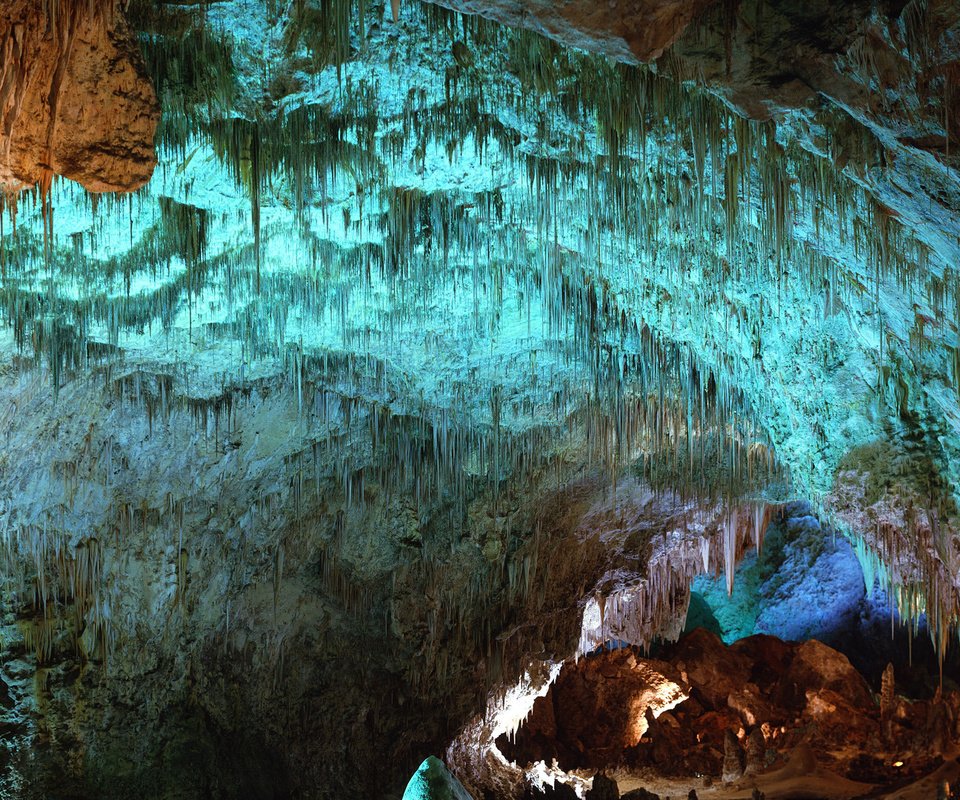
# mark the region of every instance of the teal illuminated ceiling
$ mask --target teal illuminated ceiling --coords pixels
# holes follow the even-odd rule
[[[951,519],[958,462],[957,219],[931,220],[915,207],[892,212],[890,202],[907,188],[884,183],[888,143],[866,125],[851,125],[835,108],[760,122],[744,119],[707,91],[476,18],[406,1],[396,25],[380,4],[296,2],[289,17],[273,2],[246,1],[185,8],[134,4],[132,13],[163,107],[157,172],[143,191],[96,199],[72,183],[56,183],[48,199],[52,233],[45,237],[40,200],[19,199],[14,234],[8,214],[2,246],[2,343],[10,362],[39,369],[55,395],[78,380],[100,382],[107,397],[141,405],[159,426],[172,414],[191,413],[204,434],[230,437],[232,407],[263,384],[292,393],[305,420],[300,449],[321,459],[350,500],[362,503],[367,481],[409,493],[422,505],[528,477],[564,462],[604,468],[612,479],[633,468],[658,487],[694,495],[776,500],[795,493],[822,501],[834,490],[838,468],[880,440],[931,480],[918,488],[908,468],[896,480],[931,499],[931,515]],[[954,175],[931,156],[917,155],[916,181],[940,181],[955,192]],[[53,525],[53,514],[12,510],[10,525]]]

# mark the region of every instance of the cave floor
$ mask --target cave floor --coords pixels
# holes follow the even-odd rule
[[[896,786],[880,786],[850,780],[822,767],[809,768],[799,759],[794,759],[785,766],[730,784],[714,781],[706,786],[706,779],[699,779],[700,784],[692,786],[689,778],[674,778],[659,776],[650,771],[639,774],[633,771],[617,771],[610,774],[617,782],[621,795],[643,788],[664,798],[686,798],[691,788],[695,788],[699,800],[750,800],[754,788],[760,789],[766,800],[866,800],[932,800],[937,797],[937,788],[946,782],[952,787],[960,786],[960,748],[956,748],[948,754],[944,754],[943,764],[925,776]]]

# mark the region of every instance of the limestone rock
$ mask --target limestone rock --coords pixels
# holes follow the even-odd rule
[[[745,727],[750,728],[766,722],[776,722],[780,720],[781,712],[770,705],[761,695],[756,685],[748,683],[742,690],[731,692],[728,696],[727,703],[729,707],[738,713]]]
[[[948,707],[944,701],[940,691],[930,704],[923,728],[924,748],[927,752],[936,755],[947,752],[952,747],[950,731],[952,726]]]
[[[685,637],[672,652],[671,661],[684,669],[691,685],[716,709],[726,708],[729,694],[740,689],[750,678],[750,660],[731,648],[726,647],[717,635],[705,629],[697,629]]]
[[[472,800],[470,795],[462,785],[440,760],[433,756],[429,756],[420,766],[409,782],[404,792],[402,800]]]
[[[796,777],[809,775],[815,771],[817,767],[816,759],[809,744],[802,742],[794,748],[784,769],[784,773]]]
[[[629,791],[621,796],[620,800],[660,800],[660,796],[642,787]]]
[[[156,162],[153,141],[160,114],[155,93],[145,71],[135,39],[113,0],[61,0],[54,4],[25,0],[7,0],[0,11],[0,99],[0,188],[8,192],[47,182],[52,174],[63,175],[96,192],[134,190],[150,179]]]
[[[792,660],[796,649],[796,644],[782,640],[776,636],[759,633],[739,640],[730,645],[730,650],[747,658],[751,662],[750,677],[751,684],[767,684],[773,681],[784,672]]]
[[[892,663],[888,663],[882,675],[880,698],[881,732],[884,742],[889,745],[892,740],[892,718],[895,706],[895,687],[894,668]]]
[[[722,773],[722,781],[725,783],[732,783],[740,779],[744,775],[743,753],[737,738],[729,729],[724,736],[724,757]]]
[[[853,706],[862,709],[874,709],[873,696],[865,680],[842,654],[815,640],[811,640],[804,643],[798,648],[789,668],[781,679],[777,699],[786,705],[803,704],[803,692],[819,689],[827,689],[837,693]]]
[[[553,784],[548,784],[544,786],[542,790],[534,788],[529,793],[531,800],[576,800],[577,795],[574,789],[568,784],[558,781]]]
[[[894,668],[892,663],[889,662],[882,675],[881,691],[880,696],[880,709],[882,717],[889,717],[893,712],[895,697],[895,685]]]
[[[873,319],[890,324],[891,341],[935,337],[914,370],[905,349],[902,375],[892,373],[886,397],[903,393],[893,384],[909,386],[912,402],[899,401],[901,417],[915,414],[925,427],[927,422],[957,418],[947,344],[952,352],[955,336],[941,310],[930,311],[937,320],[928,323],[924,289],[929,286],[930,300],[946,299],[940,291],[946,265],[955,264],[956,210],[955,175],[932,159],[922,173],[910,169],[907,148],[896,144],[894,137],[883,137],[902,166],[896,174],[879,163],[890,159],[889,150],[861,142],[868,127],[845,113],[843,124],[826,116],[813,120],[807,128],[779,123],[761,130],[759,125],[746,139],[762,137],[771,156],[755,160],[756,147],[734,132],[741,121],[708,111],[700,92],[665,104],[672,107],[666,119],[697,140],[700,120],[716,120],[715,140],[707,149],[718,163],[700,176],[676,175],[684,164],[704,167],[700,145],[693,141],[694,150],[671,137],[678,144],[669,158],[659,148],[642,148],[644,162],[650,159],[650,173],[637,158],[621,159],[624,174],[633,171],[650,175],[651,185],[627,184],[624,209],[632,202],[626,198],[653,193],[637,210],[660,210],[648,216],[652,231],[679,229],[683,235],[673,243],[697,257],[689,266],[704,279],[700,292],[680,273],[666,281],[661,257],[651,260],[649,272],[640,269],[641,259],[626,258],[608,273],[606,262],[600,263],[602,246],[607,259],[620,257],[619,242],[638,216],[620,222],[617,215],[595,214],[615,193],[605,191],[596,204],[577,201],[580,196],[594,196],[593,188],[613,177],[607,155],[624,120],[616,113],[606,121],[610,103],[586,104],[586,125],[573,118],[571,139],[599,140],[597,146],[584,146],[575,152],[580,165],[598,164],[597,171],[576,167],[582,176],[558,193],[558,209],[570,208],[570,226],[548,238],[544,220],[556,217],[528,212],[538,204],[525,188],[526,181],[507,170],[461,187],[505,209],[510,228],[498,228],[478,207],[468,213],[477,216],[480,234],[490,242],[516,242],[513,231],[522,233],[524,251],[492,253],[512,257],[524,252],[547,252],[548,241],[553,241],[558,258],[567,245],[594,241],[583,231],[596,230],[598,267],[609,283],[563,270],[555,273],[571,283],[543,281],[542,290],[530,291],[537,282],[522,280],[523,292],[505,296],[533,302],[526,318],[550,320],[547,350],[537,347],[536,336],[530,333],[530,357],[541,354],[538,370],[529,368],[525,342],[506,334],[524,327],[503,317],[503,337],[463,335],[459,331],[500,330],[502,309],[498,301],[489,303],[489,314],[446,301],[468,295],[460,282],[446,283],[442,276],[459,273],[426,256],[447,249],[439,247],[440,230],[464,231],[455,250],[467,256],[477,243],[472,224],[459,229],[457,219],[437,209],[462,206],[460,176],[452,173],[461,161],[449,153],[450,171],[428,169],[414,186],[387,184],[376,191],[372,185],[355,186],[367,201],[344,201],[344,218],[353,209],[352,222],[304,230],[291,213],[296,208],[299,212],[296,180],[303,168],[317,166],[303,157],[254,169],[253,134],[279,120],[265,116],[243,129],[244,135],[202,141],[204,151],[166,164],[172,185],[168,189],[178,200],[203,205],[203,216],[227,250],[211,253],[210,265],[188,270],[182,296],[167,291],[166,279],[151,282],[149,273],[159,271],[146,245],[108,268],[119,274],[119,266],[142,264],[125,291],[93,279],[97,265],[87,262],[90,289],[83,292],[82,303],[66,304],[70,291],[60,292],[68,312],[54,318],[33,291],[33,281],[13,288],[7,306],[15,328],[18,321],[27,326],[24,341],[34,341],[35,361],[58,367],[66,336],[57,338],[44,356],[41,350],[50,344],[50,331],[72,331],[75,322],[78,335],[90,325],[104,323],[115,310],[120,320],[109,326],[125,340],[146,323],[166,336],[167,319],[180,319],[193,308],[197,290],[219,294],[220,276],[235,275],[240,282],[253,284],[248,257],[250,241],[238,228],[246,226],[246,204],[259,208],[260,177],[272,183],[269,213],[270,237],[261,244],[277,256],[265,259],[270,274],[291,274],[270,292],[259,293],[259,261],[257,261],[257,293],[240,291],[234,303],[206,317],[209,331],[195,342],[146,337],[117,363],[131,379],[116,377],[120,389],[136,378],[137,414],[119,410],[112,385],[109,394],[101,394],[86,366],[92,353],[118,347],[114,335],[79,340],[70,346],[78,381],[62,384],[56,409],[28,392],[34,378],[23,380],[17,366],[3,384],[4,409],[17,409],[3,416],[4,458],[2,477],[4,519],[12,524],[19,516],[28,535],[47,542],[50,575],[63,572],[61,552],[73,552],[76,539],[96,533],[115,580],[93,580],[87,596],[108,605],[119,645],[111,664],[123,668],[122,680],[113,681],[114,669],[101,672],[95,664],[85,671],[89,679],[74,684],[80,686],[73,706],[64,699],[68,689],[50,682],[57,701],[44,716],[54,742],[63,743],[75,732],[84,748],[70,748],[65,754],[79,765],[82,754],[103,752],[112,745],[121,750],[134,740],[149,757],[171,737],[168,723],[127,709],[187,707],[186,699],[199,701],[198,720],[211,731],[210,742],[224,741],[215,732],[253,730],[267,740],[252,739],[246,752],[284,753],[283,768],[298,781],[295,794],[311,793],[319,785],[336,794],[338,781],[349,781],[355,794],[369,796],[371,784],[378,784],[376,793],[394,792],[397,764],[407,764],[412,752],[442,749],[450,732],[480,712],[486,687],[511,687],[528,655],[562,659],[574,652],[581,616],[575,612],[584,593],[601,587],[601,576],[615,575],[625,586],[649,576],[648,587],[667,587],[647,595],[652,607],[672,610],[683,589],[674,579],[691,574],[684,559],[700,555],[700,530],[712,529],[679,503],[670,513],[655,513],[639,524],[616,513],[617,521],[601,532],[605,540],[586,549],[575,538],[576,511],[569,510],[571,525],[545,526],[536,506],[546,505],[556,496],[542,495],[531,484],[547,471],[546,465],[556,462],[556,495],[569,499],[563,509],[578,509],[590,491],[573,485],[571,475],[593,474],[593,445],[607,439],[583,436],[580,421],[595,402],[588,394],[556,410],[573,423],[568,437],[525,439],[528,422],[504,431],[502,442],[515,441],[503,463],[503,481],[493,464],[475,472],[473,455],[459,457],[465,442],[482,463],[485,454],[502,450],[488,433],[490,412],[499,420],[500,397],[519,415],[528,398],[536,405],[560,387],[565,395],[571,374],[585,387],[589,370],[580,371],[580,341],[591,358],[595,333],[598,343],[617,339],[616,330],[651,325],[651,334],[681,336],[676,343],[699,352],[689,368],[722,379],[725,373],[736,377],[716,386],[719,398],[744,391],[746,406],[760,408],[757,431],[789,466],[817,462],[820,466],[799,477],[796,486],[829,486],[828,478],[844,448],[881,430],[884,417],[875,411],[877,395],[871,378],[877,346],[869,336],[864,344],[855,344],[865,321]],[[397,278],[367,282],[352,256],[336,258],[340,270],[329,289],[342,290],[345,304],[351,287],[372,287],[378,301],[359,312],[355,303],[352,330],[383,332],[378,325],[386,319],[399,324],[394,340],[405,346],[372,351],[363,335],[351,342],[344,355],[350,367],[294,370],[295,361],[329,351],[329,328],[312,340],[314,315],[328,301],[323,292],[298,288],[308,278],[286,263],[302,243],[316,253],[339,250],[341,230],[358,228],[356,210],[395,208],[394,199],[409,199],[413,193],[435,199],[434,213],[423,207],[411,216],[436,232],[418,235],[415,252],[424,252],[424,274],[437,278],[437,284],[418,301],[426,311],[409,317],[405,292],[396,292]],[[867,3],[835,4],[799,40],[806,52],[783,53],[770,43],[790,42],[793,33],[811,22],[812,9],[782,0],[763,4],[776,13],[761,25],[749,25],[758,3],[743,3],[744,23],[717,27],[698,55],[690,46],[683,51],[687,65],[708,61],[711,90],[737,101],[737,108],[772,114],[771,107],[792,107],[817,93],[798,68],[812,65],[819,38],[830,56],[840,54]],[[412,138],[395,141],[382,133],[391,130],[406,129],[415,111],[416,118],[466,133],[465,96],[462,103],[442,102],[449,49],[446,31],[439,37],[376,38],[360,43],[362,56],[348,66],[348,74],[393,74],[393,66],[410,56],[409,63],[421,65],[428,98],[410,96],[410,106],[393,89],[378,91],[378,85],[407,88],[406,76],[397,81],[356,81],[371,92],[353,92],[365,119],[379,124],[380,135],[371,129],[369,142],[348,136],[360,151],[336,169],[355,176],[416,176],[399,163],[406,144],[414,145]],[[728,699],[749,682],[769,694],[769,683],[732,647],[732,656],[702,642],[691,648],[686,662],[703,689],[698,696],[712,706],[702,728],[662,726],[672,736],[674,730],[688,731],[695,747],[704,732],[703,750],[713,761],[709,774],[721,774],[723,730],[738,727]],[[755,239],[753,222],[733,226],[729,214],[739,203],[766,228],[775,211],[794,219],[796,246],[781,249],[787,259],[778,267],[777,287],[790,285],[781,313],[769,302],[766,276],[770,235]],[[324,439],[337,444],[319,458],[314,448],[312,472],[300,464],[311,460],[304,427],[305,415],[292,382],[295,372],[315,386],[337,386],[331,405],[341,409],[330,416],[355,420],[342,426],[333,418],[322,432]],[[257,2],[171,4],[216,17],[210,29],[240,30],[263,49],[246,43],[240,55],[263,73],[274,73],[270,41],[256,42],[259,19],[247,19]],[[501,131],[496,140],[510,163],[515,139],[526,146],[554,148],[546,136],[534,135],[536,113],[519,112],[508,102],[509,92],[494,95],[496,102],[508,101],[501,114],[489,102],[481,102],[476,119],[486,128]],[[222,402],[233,403],[231,428],[243,432],[243,445],[231,446],[228,453],[196,435],[206,424],[208,408],[221,408],[212,395],[203,405],[203,424],[185,410],[197,397],[208,398],[207,392],[228,391]],[[370,510],[379,493],[416,493],[415,508],[423,517],[422,549],[419,535],[406,535],[407,525],[395,537],[371,521],[384,519]],[[277,339],[276,347],[292,345],[296,335],[292,320],[300,319],[309,336],[296,357],[275,366],[264,365],[255,384],[243,377],[247,374],[237,355],[264,338]],[[443,402],[428,412],[418,389],[442,384],[477,388],[450,441],[457,443],[438,447],[461,408],[460,405]],[[196,379],[176,381],[180,409],[155,432],[155,409],[169,405],[167,395],[162,403],[145,387],[173,385],[164,381],[169,366],[197,372]],[[797,682],[798,691],[789,693],[790,712],[801,712],[808,706],[837,720],[840,708],[829,688],[813,688]],[[506,70],[499,60],[487,69],[478,51],[461,49],[453,53],[461,69],[477,69],[471,83],[491,89]],[[117,100],[116,108],[97,93],[84,102],[99,118],[93,130],[114,126],[123,134],[134,125]],[[164,208],[147,209],[136,224],[105,227],[102,240],[141,239],[152,243],[153,225]],[[705,192],[711,177],[729,180],[727,249],[715,235],[720,215],[711,210],[721,202],[717,192]],[[449,498],[439,491],[421,494],[421,478],[432,483],[433,465],[441,485],[459,484],[469,477],[471,501]],[[930,207],[929,238],[912,242],[909,225],[902,231],[893,225],[897,214],[908,222],[918,209]],[[20,85],[26,86],[19,71],[33,68],[27,61],[3,56],[5,103]],[[731,274],[740,272],[738,239],[761,256],[759,272],[748,269],[744,281]],[[4,4],[4,14],[21,11],[32,19],[50,5],[35,0],[13,0]],[[338,188],[318,180],[303,185],[315,198],[312,208],[326,217],[328,189]],[[559,15],[579,6],[584,15],[625,7],[625,3],[557,3]],[[602,688],[609,698],[620,698],[607,669],[591,675],[585,685]],[[325,96],[312,90],[297,98],[291,95],[283,113],[298,120],[297,112],[306,111],[303,102]],[[175,249],[197,251],[176,241],[191,234],[193,226],[178,225],[161,239]],[[434,452],[450,451],[429,464],[409,455],[422,445],[429,450],[430,429],[434,432]],[[151,286],[145,293],[147,312],[128,310],[131,287]],[[66,159],[80,177],[98,162],[80,147],[81,156]],[[647,570],[643,558],[651,549],[674,562],[663,571]],[[903,190],[891,188],[876,176],[908,177],[910,191],[918,193],[907,203]],[[175,364],[159,363],[150,353],[179,349],[182,341],[191,363],[174,356]],[[129,187],[129,172],[118,168],[114,182],[86,175],[92,185]],[[855,180],[868,182],[868,189],[879,181],[882,205],[875,207],[870,193],[861,195],[853,191]],[[368,443],[367,432],[379,431],[388,406],[398,419],[383,437]],[[274,326],[291,319],[290,331],[267,337],[268,309],[277,311]],[[24,46],[27,29],[2,36],[10,53]],[[101,700],[99,708],[113,707],[121,710],[113,718],[87,712],[91,695]],[[12,118],[4,104],[4,120],[46,130],[25,111]],[[877,253],[890,258],[881,271],[891,276],[882,285],[872,278]],[[735,144],[750,174],[735,170],[738,161],[727,159],[727,176],[718,173]],[[359,111],[346,114],[344,130],[368,130]],[[405,5],[402,24],[376,27],[403,37],[413,3]],[[233,160],[225,158],[222,165],[211,151],[231,139]],[[59,96],[58,113],[85,94],[79,89]],[[831,287],[826,293],[828,310],[821,297],[821,278],[846,297],[839,309]],[[97,69],[98,90],[109,93],[113,72]],[[501,378],[475,380],[476,376],[499,371],[497,365],[520,364]],[[537,94],[527,104],[531,110],[562,105]],[[562,336],[561,347],[554,349],[553,338],[567,320],[573,351]],[[563,171],[571,164],[563,148],[547,162]],[[78,32],[63,80],[69,79],[82,39]],[[801,153],[817,149],[816,158],[778,156],[781,146]],[[940,375],[948,382],[923,388],[918,381],[923,375]],[[664,759],[689,744],[676,737],[664,748]],[[377,485],[395,474],[416,476],[416,490],[409,481]],[[183,560],[173,532],[181,528],[187,532],[183,545],[190,559]],[[657,79],[655,94],[673,97],[672,83]],[[35,164],[42,177],[57,168],[51,157]],[[840,96],[845,82],[829,79],[818,83]],[[80,121],[56,129],[57,134],[79,136]],[[787,78],[774,87],[768,77],[782,75],[780,57],[790,68]],[[24,561],[36,562],[35,552],[25,541],[20,547]],[[32,167],[15,179],[19,185],[38,179]],[[574,83],[563,90],[564,104],[581,93]],[[748,330],[752,322],[764,323],[753,347]],[[676,261],[674,247],[656,245],[665,260]],[[282,129],[293,142],[306,142],[296,127]],[[856,231],[854,241],[837,243],[837,231]],[[29,141],[16,158],[38,158]],[[926,190],[944,197],[936,206],[924,202]],[[546,384],[545,371],[564,365],[557,373],[556,383]],[[38,40],[36,48],[60,46],[56,38]],[[893,273],[910,282],[894,293]],[[790,255],[810,249],[817,254],[815,261]],[[514,3],[514,8],[539,6],[547,13],[546,2]],[[596,120],[612,135],[597,138],[594,129]],[[725,298],[722,313],[715,313],[711,298]],[[715,3],[711,8],[729,13],[738,5]],[[554,730],[568,715],[550,713]],[[159,662],[147,668],[142,664],[144,651]],[[337,91],[328,69],[327,98]],[[842,273],[821,268],[821,263],[843,265]],[[625,57],[637,57],[628,44],[618,46]],[[814,460],[812,448],[821,439],[824,452]],[[115,793],[142,797],[143,793],[121,787]],[[268,396],[271,387],[285,387],[283,397]],[[909,301],[899,305],[900,296],[919,299],[916,311]],[[75,3],[78,16],[95,1]],[[677,520],[695,518],[695,525],[689,531]],[[43,135],[34,144],[56,151]],[[589,320],[589,336],[582,336],[579,322]],[[32,562],[28,571],[16,566],[32,586]],[[108,50],[106,43],[87,54],[91,58]],[[570,266],[583,260],[584,254],[570,253]],[[622,140],[634,150],[639,141],[631,135]],[[713,250],[728,250],[728,259],[715,259]],[[474,162],[463,163],[464,175],[476,171]],[[437,357],[449,342],[455,355]],[[883,242],[872,236],[883,220]],[[541,375],[537,386],[527,383],[526,375]],[[381,380],[380,368],[371,365],[392,362]],[[457,509],[451,520],[437,506]],[[929,272],[918,262],[921,255],[931,260]],[[75,7],[73,2],[58,0],[59,10]],[[325,258],[314,257],[313,267],[327,266]],[[533,463],[514,472],[506,464]],[[223,775],[236,773],[229,757]],[[916,132],[932,139],[938,128]],[[857,102],[869,102],[869,84]],[[63,612],[82,619],[83,608]],[[353,364],[367,363],[356,379]],[[227,757],[239,752],[228,739]],[[927,426],[931,441],[937,442],[936,428]],[[817,246],[804,232],[817,230]],[[301,485],[314,483],[314,492],[301,492]],[[24,359],[22,354],[10,353],[9,363]],[[378,248],[382,231],[371,227]],[[688,45],[694,26],[680,37]],[[620,735],[602,731],[607,743]],[[831,210],[832,198],[847,211]],[[609,66],[596,59],[591,71]],[[49,491],[32,491],[33,486],[53,486]],[[839,15],[836,35],[828,28]],[[525,49],[528,40],[508,40]],[[113,259],[113,250],[93,254]],[[623,485],[618,481],[617,498],[624,498]],[[272,4],[316,7],[316,3]],[[790,23],[791,6],[796,10],[796,23]],[[616,322],[606,309],[618,308]],[[63,477],[50,467],[64,465]],[[868,254],[864,258],[853,258],[853,250]],[[357,509],[355,490],[360,489],[360,510]],[[146,165],[148,159],[133,158],[135,164]],[[485,137],[477,134],[481,154]],[[493,489],[493,501],[487,500],[487,489]],[[851,331],[846,330],[845,317],[851,321]],[[354,486],[354,477],[361,478],[361,486]],[[47,79],[38,74],[36,86]],[[152,646],[159,635],[162,647]],[[496,410],[487,407],[495,397]],[[252,80],[249,91],[260,88]],[[481,270],[477,278],[487,285]]]
[[[537,699],[530,716],[513,741],[504,736],[498,744],[506,757],[518,763],[557,760],[562,767],[602,768],[616,761],[624,750],[638,745],[653,716],[684,700],[687,695],[679,676],[670,664],[651,659],[638,659],[631,649],[621,649],[581,660],[576,666],[564,670],[544,697]]]
[[[766,750],[766,744],[764,736],[760,728],[754,728],[747,739],[745,775],[754,775],[762,772],[765,766],[764,762]]]

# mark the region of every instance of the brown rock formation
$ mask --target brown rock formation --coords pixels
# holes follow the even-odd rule
[[[438,4],[462,12],[480,15],[511,26],[526,27],[566,44],[607,55],[628,63],[647,62],[658,58],[715,0],[612,0],[600,4],[592,0],[567,0],[557,3],[546,0],[431,0]]]
[[[890,744],[892,737],[892,718],[895,707],[895,686],[894,669],[892,663],[888,663],[883,673],[880,697],[880,707],[882,735],[885,743]]]
[[[599,773],[594,777],[592,788],[587,793],[586,800],[619,800],[620,796],[618,785],[616,781],[608,777],[603,773]]]
[[[746,754],[745,775],[753,775],[762,772],[765,766],[766,742],[760,728],[754,728],[747,739]]]
[[[853,667],[844,655],[815,640],[811,640],[799,646],[788,670],[781,680],[777,697],[781,703],[803,705],[803,696],[817,690],[828,690],[838,694],[854,707],[861,709],[873,709],[875,705],[870,689],[863,678]]]
[[[861,83],[862,74],[846,74],[838,65],[838,57],[868,64],[881,88],[896,88],[911,70],[881,24],[869,16],[877,4],[860,1],[826,7],[821,4],[798,4],[789,0],[724,4],[709,0],[613,0],[607,3],[572,0],[554,4],[543,0],[430,0],[458,11],[480,15],[511,26],[529,28],[560,42],[599,53],[627,63],[657,61],[669,47],[673,49],[661,67],[677,77],[699,80],[748,117],[767,118],[784,110],[812,104],[817,96],[826,96],[850,106],[873,110],[877,97]],[[919,23],[906,28],[928,27],[923,36],[956,24],[956,9],[944,0],[930,3]],[[902,11],[904,3],[879,3],[879,10],[889,23]],[[941,76],[942,65],[928,71],[927,82]]]
[[[604,652],[565,666],[546,695],[535,703],[533,711],[514,736],[497,740],[503,754],[521,766],[555,759],[560,770],[587,764],[595,769],[619,768],[639,777],[685,778],[695,774],[720,776],[726,785],[747,777],[764,792],[798,779],[861,782],[860,786],[926,776],[955,744],[951,731],[960,693],[939,694],[931,701],[902,699],[896,712],[894,744],[888,746],[880,743],[879,711],[861,677],[840,654],[814,640],[803,644],[780,642],[768,636],[751,637],[729,647],[696,630],[663,654],[667,660],[647,660],[634,650]],[[731,663],[755,678],[750,692],[772,722],[744,726],[730,708],[705,709],[706,697],[723,697]],[[693,668],[688,697],[668,711],[654,715],[655,686],[674,686],[668,675]],[[698,653],[719,666],[711,672],[697,671]],[[783,674],[773,673],[763,661],[770,660],[784,664]],[[641,737],[636,736],[640,719],[646,721]],[[684,653],[684,668],[676,658]]]
[[[621,796],[620,800],[660,800],[660,796],[643,788],[639,788],[629,791]]]
[[[150,178],[156,163],[153,141],[160,111],[152,86],[143,71],[140,54],[123,17],[112,0],[44,0],[8,0],[0,11],[0,185],[8,194],[36,184],[45,185],[54,173],[75,180],[91,191],[124,191],[138,188]]]
[[[729,729],[724,736],[724,756],[722,774],[722,779],[724,783],[732,783],[740,779],[744,773],[744,764],[743,753],[737,738]]]
[[[546,752],[564,765],[604,767],[614,763],[623,750],[638,745],[653,716],[687,698],[679,678],[669,664],[638,658],[632,650],[620,650],[595,658],[583,659],[575,668],[564,670],[546,696],[537,700],[530,716],[514,744],[505,739],[499,745],[519,764],[540,760]]]
[[[750,678],[750,659],[727,647],[713,632],[700,628],[692,632],[679,643],[673,653],[671,659],[705,700],[714,708],[719,710],[727,707],[730,694],[740,690]]]

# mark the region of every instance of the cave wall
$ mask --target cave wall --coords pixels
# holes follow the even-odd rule
[[[9,137],[10,188],[65,174],[92,190],[144,188],[129,196],[94,198],[76,184],[54,181],[40,203],[24,195],[0,245],[5,452],[0,468],[8,721],[15,736],[4,781],[27,796],[60,789],[60,775],[91,797],[161,786],[169,796],[232,795],[246,785],[262,796],[388,796],[429,752],[437,752],[530,662],[568,656],[579,648],[583,609],[637,610],[636,636],[677,623],[694,573],[727,571],[745,551],[766,504],[807,495],[838,529],[883,558],[905,614],[925,612],[943,643],[956,623],[959,552],[956,534],[958,188],[949,104],[956,23],[949,3],[828,7],[818,4],[658,4],[662,26],[636,26],[636,3],[608,6],[630,24],[606,26],[603,9],[567,2],[563,18],[522,17],[537,30],[601,53],[581,53],[532,33],[423,4],[403,3],[396,23],[385,4],[304,3],[288,14],[275,3],[247,0],[192,9],[177,3],[131,3],[144,65],[123,55],[124,21],[84,3],[48,36],[37,7],[21,4],[39,49],[94,41],[120,83],[91,134],[110,156],[86,158],[80,122],[64,126],[63,168],[37,155],[57,151],[40,127]],[[8,69],[3,86],[44,86],[52,64],[79,72],[84,62],[38,55],[36,84]],[[156,170],[148,147],[156,112],[143,73],[161,100]],[[53,120],[40,92],[37,114],[6,119]],[[492,8],[514,20],[520,6],[503,1]],[[79,79],[62,111],[85,96]]]
[[[716,524],[720,506],[700,510],[627,483],[615,495],[576,461],[560,463],[519,490],[503,490],[497,501],[478,487],[459,506],[439,504],[420,518],[393,487],[367,478],[362,502],[339,491],[328,460],[308,443],[324,423],[297,410],[293,395],[266,381],[219,417],[177,401],[151,418],[135,402],[156,387],[127,379],[104,410],[101,385],[70,384],[56,398],[27,372],[4,399],[20,407],[15,425],[7,418],[3,436],[13,450],[44,442],[9,475],[33,501],[38,523],[20,525],[10,550],[50,562],[42,573],[25,564],[18,592],[5,595],[2,682],[9,701],[2,717],[8,734],[2,786],[24,798],[70,793],[74,797],[395,797],[425,752],[440,752],[500,684],[520,672],[532,657],[561,660],[578,645],[581,597],[641,579],[667,528],[675,538],[689,524],[691,539]],[[649,590],[649,619],[682,614],[685,588],[700,562],[699,548],[669,548],[671,583]],[[53,542],[38,520],[51,511],[74,536]],[[377,456],[366,445],[365,419],[350,434],[374,474]],[[565,490],[554,488],[559,468]]]
[[[732,594],[728,594],[724,575],[700,574],[691,585],[691,602],[685,622],[685,633],[701,626],[711,630],[729,644],[758,633],[797,643],[815,639],[843,653],[879,693],[884,668],[892,663],[902,692],[911,697],[931,698],[941,686],[947,691],[953,689],[960,670],[960,652],[950,647],[941,657],[924,615],[902,617],[896,596],[897,588],[870,550],[823,526],[807,502],[789,503],[776,511],[759,548],[748,549],[738,564]]]

